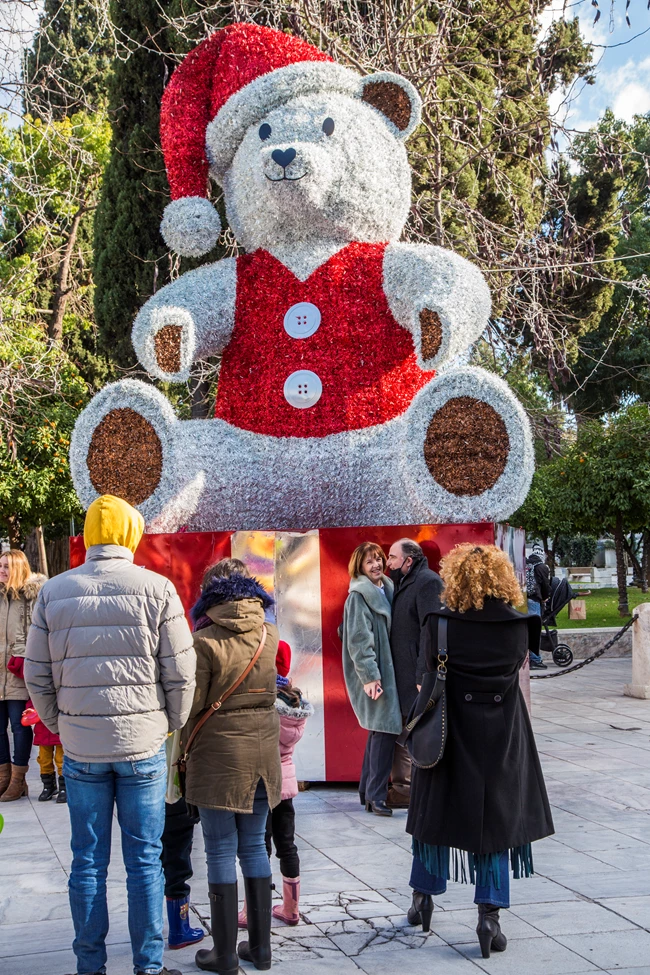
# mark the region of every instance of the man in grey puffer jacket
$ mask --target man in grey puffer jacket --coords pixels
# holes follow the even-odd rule
[[[140,975],[176,975],[163,968],[163,879],[160,859],[166,784],[165,741],[169,733],[185,725],[193,700],[196,660],[191,633],[173,583],[162,576],[133,564],[134,553],[145,526],[141,515],[123,500],[105,494],[88,509],[84,532],[87,551],[85,564],[53,578],[44,585],[35,606],[26,649],[25,680],[33,703],[45,727],[60,735],[65,754],[64,766],[71,822],[73,860],[69,883],[69,896],[76,937],[73,943],[79,975],[104,975],[108,926],[106,884],[114,803],[122,831],[122,851],[127,874],[128,914],[135,972]]]

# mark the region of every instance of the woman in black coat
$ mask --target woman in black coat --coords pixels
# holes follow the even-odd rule
[[[423,634],[428,672],[437,669],[439,621],[447,617],[447,742],[442,760],[432,769],[414,768],[407,831],[412,834],[414,858],[410,884],[414,891],[409,921],[428,930],[433,905],[431,895],[444,893],[448,879],[476,882],[475,902],[479,913],[478,934],[483,957],[489,957],[491,949],[504,951],[507,943],[499,924],[499,908],[509,908],[509,865],[515,878],[533,874],[531,843],[555,832],[528,711],[519,687],[519,672],[530,647],[539,647],[541,624],[538,615],[524,616],[512,607],[524,600],[507,555],[495,546],[458,545],[442,562],[443,608],[434,610],[425,620]]]

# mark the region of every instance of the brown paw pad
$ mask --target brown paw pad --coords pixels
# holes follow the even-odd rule
[[[128,407],[110,411],[100,422],[93,433],[87,456],[87,464],[92,485],[99,494],[111,494],[122,498],[134,506],[142,503],[154,492],[160,482],[163,460],[162,445],[154,428],[143,416]]]
[[[434,311],[426,308],[420,312],[419,318],[421,330],[421,352],[423,360],[431,360],[437,355],[441,345],[443,335],[442,324],[438,314]]]
[[[424,445],[425,462],[433,478],[449,493],[459,496],[476,496],[493,487],[505,469],[510,449],[509,437],[503,419],[492,407],[483,401],[467,396],[461,396],[450,400],[434,414],[428,427]]]
[[[182,326],[170,324],[161,328],[154,336],[155,355],[159,367],[165,372],[173,374],[179,372],[181,367],[181,352]]]

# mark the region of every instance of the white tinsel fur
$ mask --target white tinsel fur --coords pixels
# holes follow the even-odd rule
[[[247,130],[258,127],[270,111],[286,105],[297,97],[318,94],[328,98],[338,93],[354,99],[361,99],[366,86],[378,82],[393,81],[405,90],[411,102],[411,113],[408,125],[402,132],[381,115],[383,122],[398,139],[407,140],[419,123],[421,111],[421,99],[415,88],[404,77],[388,72],[381,72],[362,79],[356,72],[335,63],[321,62],[302,62],[277,69],[254,80],[231,96],[208,127],[206,135],[207,153],[212,174],[220,182],[231,164],[235,153]],[[379,110],[373,109],[379,117]]]
[[[178,254],[189,257],[199,257],[209,252],[217,242],[221,231],[221,224],[219,216],[212,204],[207,199],[200,197],[187,197],[173,201],[165,208],[161,225],[161,233],[168,247]]]
[[[173,531],[185,524],[194,529],[303,529],[333,526],[505,520],[525,498],[533,471],[531,432],[523,410],[503,381],[481,370],[455,368],[435,378],[420,391],[404,414],[383,425],[319,438],[276,438],[235,428],[222,420],[178,421],[166,399],[153,387],[128,379],[105,388],[79,417],[70,452],[75,485],[84,506],[96,498],[85,463],[94,428],[111,409],[129,406],[151,421],[163,445],[163,475],[157,490],[140,506],[150,531]],[[411,333],[422,369],[439,368],[469,346],[484,330],[490,311],[490,294],[478,270],[458,256],[437,247],[397,243],[409,212],[411,180],[403,139],[376,109],[359,100],[363,86],[373,82],[335,64],[275,72],[244,89],[251,100],[240,104],[235,95],[220,112],[207,138],[217,174],[228,161],[223,183],[229,222],[240,243],[249,250],[264,246],[304,281],[312,271],[350,241],[389,243],[384,260],[384,291],[396,321]],[[161,290],[145,304],[134,325],[133,341],[141,363],[159,379],[188,379],[192,360],[222,351],[232,337],[236,297],[236,262],[231,259],[190,272]],[[431,417],[446,401],[464,394],[485,400],[503,417],[511,447],[506,469],[493,488],[476,497],[452,496],[433,481],[424,461],[424,440]],[[154,335],[164,324],[184,325],[179,372],[163,373],[155,359]],[[444,335],[434,359],[423,361],[419,317],[423,307],[438,313]],[[297,150],[285,173],[296,181],[273,182],[285,171],[271,158],[274,148]],[[261,141],[258,127],[263,120],[271,126],[271,137]],[[419,116],[419,100],[413,95],[410,128]],[[324,118],[334,119],[333,135],[323,132]]]
[[[248,252],[262,246],[272,252],[277,246],[302,251],[306,243],[317,241],[337,242],[341,246],[351,241],[380,242],[398,239],[408,216],[411,198],[411,173],[404,144],[392,134],[379,113],[366,104],[336,92],[301,96],[265,115],[264,120],[271,128],[270,138],[261,141],[257,125],[245,133],[223,182],[228,221],[237,239]],[[289,179],[281,180],[283,169],[271,158],[275,149],[295,149],[296,156],[284,172]],[[326,118],[332,118],[336,127],[330,137],[321,128]]]
[[[190,374],[190,368],[193,361],[221,351],[229,342],[234,324],[236,285],[236,259],[230,258],[188,272],[156,293],[143,307],[136,318],[132,333],[132,342],[139,360],[150,375],[166,381],[188,381]],[[167,373],[159,367],[155,354],[155,334],[166,325],[183,325],[181,348],[181,369],[175,373]]]
[[[112,407],[129,406],[151,422],[163,442],[164,477],[156,492],[140,507],[150,531],[173,531],[186,524],[193,530],[295,530],[338,526],[505,520],[525,497],[532,475],[532,448],[526,415],[504,382],[479,368],[435,377],[418,395],[406,413],[386,424],[319,438],[277,438],[237,429],[219,418],[211,421],[177,421],[164,397],[152,387],[130,379],[106,387],[89,405],[78,421],[71,450],[73,477],[82,503],[87,506],[97,497],[85,465],[87,446],[94,427]],[[433,481],[424,463],[423,444],[430,416],[450,398],[462,395],[473,396],[491,404],[504,419],[512,446],[506,469],[494,488],[477,497],[460,498],[445,491]]]

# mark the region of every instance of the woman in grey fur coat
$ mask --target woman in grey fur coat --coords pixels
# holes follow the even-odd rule
[[[349,562],[351,581],[345,606],[342,631],[344,676],[349,697],[360,725],[369,731],[364,758],[359,789],[361,802],[368,811],[383,816],[393,815],[386,803],[395,742],[402,729],[402,720],[390,644],[391,608],[394,585],[385,574],[386,560],[383,550],[376,543],[366,542],[356,548]]]

